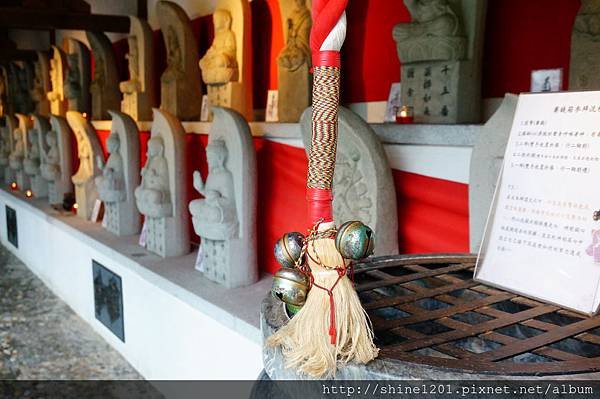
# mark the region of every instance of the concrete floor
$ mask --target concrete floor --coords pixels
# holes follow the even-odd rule
[[[142,378],[124,358],[113,349],[65,304],[52,293],[48,288],[5,248],[0,246],[0,380],[91,380],[114,380],[118,379],[137,380]]]

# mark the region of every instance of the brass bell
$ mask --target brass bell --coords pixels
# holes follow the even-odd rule
[[[300,257],[302,253],[302,249],[304,240],[304,236],[300,233],[296,232],[291,232],[283,235],[275,244],[274,251],[275,258],[282,267],[293,268]]]
[[[365,258],[374,253],[374,234],[371,228],[359,221],[350,221],[341,225],[337,232],[335,242],[336,248],[341,255],[346,259],[359,260]]]
[[[310,281],[308,277],[297,269],[287,268],[283,267],[273,276],[272,290],[271,288],[272,295],[285,303],[297,306],[302,306],[305,302],[310,286]]]

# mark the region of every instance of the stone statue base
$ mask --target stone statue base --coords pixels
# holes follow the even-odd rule
[[[42,176],[38,175],[33,175],[35,176],[30,176],[29,181],[30,179],[31,190],[34,197],[39,198],[44,198],[48,196],[48,185],[46,180]]]
[[[4,182],[6,185],[10,185],[11,183],[15,181],[15,175],[13,170],[7,166],[5,166],[4,171]]]
[[[49,183],[48,181],[48,189],[47,187],[48,195],[48,201],[50,205],[60,205],[63,203],[65,191],[61,191],[58,186],[54,181],[50,181]]]
[[[256,281],[255,271],[247,265],[251,256],[248,252],[248,245],[239,239],[233,239],[225,241],[202,238],[201,244],[203,273],[205,277],[224,286],[229,289],[247,285],[249,281]]]
[[[245,97],[246,95],[243,90],[244,86],[238,82],[228,82],[230,83],[215,85],[207,85],[208,100],[211,107],[216,106],[228,108],[232,109],[244,115],[246,106],[245,101]],[[212,120],[212,111],[210,114],[209,120]]]
[[[471,79],[475,72],[473,63],[469,61],[435,61],[410,63],[402,65],[402,104],[413,107],[414,119],[416,123],[450,124],[467,123],[479,123],[481,110],[479,81]]]
[[[104,202],[104,219],[107,230],[118,236],[124,236],[138,234],[140,229],[140,218],[135,206],[135,202]]]
[[[50,111],[52,115],[61,116],[65,116],[66,113],[68,109],[67,101],[54,100],[50,102]]]
[[[122,102],[121,103],[121,111],[126,114],[130,115],[135,121],[152,121],[152,105],[148,94],[136,92],[134,93],[124,93]]]
[[[200,114],[201,102],[199,98],[190,98],[189,82],[183,79],[181,79],[167,84],[163,83],[161,85],[161,105],[160,109],[168,112],[172,114],[180,120],[195,120],[199,118]]]
[[[163,257],[168,257],[184,255],[189,252],[189,242],[179,237],[176,220],[172,217],[167,217],[155,218],[146,216],[145,222],[146,234],[146,249]]]
[[[290,71],[286,69],[279,67],[278,72],[279,91],[278,104],[278,110],[279,122],[285,122],[296,123],[299,121],[303,111],[310,105],[311,89],[311,80],[308,66],[305,64],[294,71]]]
[[[75,184],[75,199],[78,206],[77,211],[77,216],[88,221],[91,217],[95,201],[98,199],[98,196],[94,182],[94,176],[85,182],[80,184]]]
[[[15,180],[19,189],[19,190],[23,191],[31,189],[31,186],[29,176],[22,170],[17,170],[19,171],[15,171]]]

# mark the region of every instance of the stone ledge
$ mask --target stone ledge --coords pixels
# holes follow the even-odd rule
[[[369,125],[376,133],[384,144],[408,145],[469,146],[473,146],[478,135],[483,125],[448,125],[378,123]],[[276,140],[301,139],[300,123],[283,123],[249,122],[253,136]],[[211,126],[209,122],[184,122],[182,124],[187,132],[202,134],[207,134]],[[110,130],[112,121],[93,121],[92,125],[98,130]],[[137,122],[138,128],[142,131],[149,131],[151,127],[151,122]]]

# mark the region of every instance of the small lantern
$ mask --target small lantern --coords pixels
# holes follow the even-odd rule
[[[374,249],[374,234],[371,228],[358,221],[349,221],[341,225],[336,235],[335,244],[338,251],[345,259],[359,260],[365,258],[373,253]]]
[[[300,233],[296,232],[291,232],[283,235],[275,244],[274,251],[275,258],[282,267],[293,268],[302,255],[302,249],[304,240],[304,236]]]
[[[396,116],[396,122],[400,124],[411,124],[414,122],[414,118],[413,107],[407,106],[401,106],[398,110]]]
[[[304,305],[310,286],[310,281],[308,277],[297,269],[287,268],[283,267],[274,275],[271,292],[273,296],[287,304],[295,306],[300,306]]]

